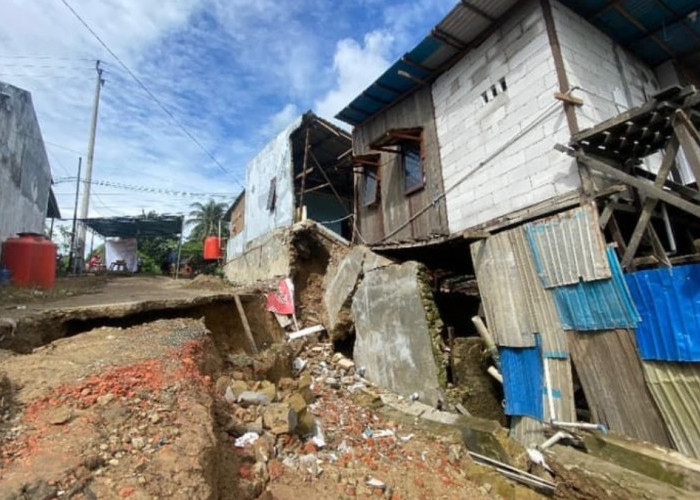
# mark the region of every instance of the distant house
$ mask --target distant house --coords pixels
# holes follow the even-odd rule
[[[40,129],[29,92],[8,84],[0,82],[0,242],[20,232],[43,233],[45,217],[60,217],[57,205],[51,191],[51,172]]]
[[[528,446],[543,442],[541,422],[601,424],[614,431],[700,457],[700,432],[694,418],[700,411],[700,312],[692,305],[699,288],[700,191],[700,95],[692,85],[700,82],[700,19],[697,2],[603,2],[595,0],[462,0],[414,47],[352,101],[336,117],[353,126],[353,159],[357,184],[356,241],[366,241],[374,250],[405,260],[420,260],[433,271],[438,308],[451,338],[477,335],[469,319],[479,313],[499,347],[506,410],[512,432]]]
[[[350,238],[352,234],[352,217],[354,202],[354,193],[351,157],[351,138],[348,133],[308,111],[297,119],[261,150],[247,165],[245,190],[236,200],[228,212],[231,230],[231,235],[227,245],[225,273],[231,281],[244,282],[289,274],[289,256],[280,233],[298,222],[309,220],[316,222],[341,238]]]

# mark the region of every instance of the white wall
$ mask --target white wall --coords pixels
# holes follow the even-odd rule
[[[38,122],[34,110],[30,92],[0,82],[0,242],[20,232],[28,232],[43,233],[50,186],[51,173]]]
[[[580,178],[573,160],[552,149],[556,142],[567,143],[570,136],[562,105],[552,97],[558,89],[558,81],[543,17],[538,1],[532,1],[515,12],[502,28],[436,80],[432,88],[442,166],[450,233],[457,232],[576,189],[580,186]],[[464,181],[459,180],[536,120],[538,114],[548,108],[552,111],[549,115]],[[486,104],[480,95],[504,76],[508,89]]]
[[[575,13],[557,2],[552,2],[553,15],[566,70],[570,85],[582,87],[573,94],[584,99],[584,105],[576,108],[580,130],[591,127],[628,109],[642,104],[658,91],[658,83],[652,69],[618,46],[607,36]]]
[[[265,146],[246,166],[246,194],[244,224],[243,231],[230,239],[227,245],[227,260],[242,254],[254,245],[256,239],[277,229],[292,225],[294,213],[294,198],[291,135],[301,124],[302,117],[299,117],[283,131]],[[276,198],[274,210],[267,210],[267,204],[271,178],[276,178]]]

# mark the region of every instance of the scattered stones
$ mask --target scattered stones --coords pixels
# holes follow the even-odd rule
[[[243,391],[237,398],[237,402],[244,407],[254,405],[266,405],[271,403],[270,398],[266,395],[258,392],[248,391]]]
[[[263,427],[275,434],[285,434],[292,433],[298,424],[297,415],[288,403],[272,403],[265,407],[263,411]]]
[[[66,407],[58,407],[52,411],[49,417],[49,423],[56,425],[62,425],[67,423],[72,419],[73,413],[71,409]]]

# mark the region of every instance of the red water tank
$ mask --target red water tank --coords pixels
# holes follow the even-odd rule
[[[50,288],[53,284],[55,279],[56,249],[54,244],[41,235],[32,233],[20,233],[18,237],[9,238],[3,244],[2,260],[4,266],[11,270],[12,276],[12,283],[19,286],[38,286],[44,288]]]
[[[209,236],[204,239],[203,254],[203,258],[206,260],[216,260],[222,258],[221,241],[219,237],[215,236]]]
[[[35,276],[34,275],[35,284],[40,287],[46,289],[50,288],[54,285],[56,273],[56,246],[49,238],[42,237],[38,242],[36,264],[34,268]]]

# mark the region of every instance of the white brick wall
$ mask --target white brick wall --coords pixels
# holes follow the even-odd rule
[[[572,160],[552,149],[556,142],[568,143],[569,129],[561,105],[555,106],[547,117],[465,180],[461,179],[525,128],[529,127],[541,112],[556,102],[552,96],[558,89],[557,77],[539,2],[533,1],[521,9],[497,32],[436,80],[432,88],[446,197],[450,233],[460,231],[578,188],[580,181]],[[509,89],[485,105],[481,94],[505,76]]]

